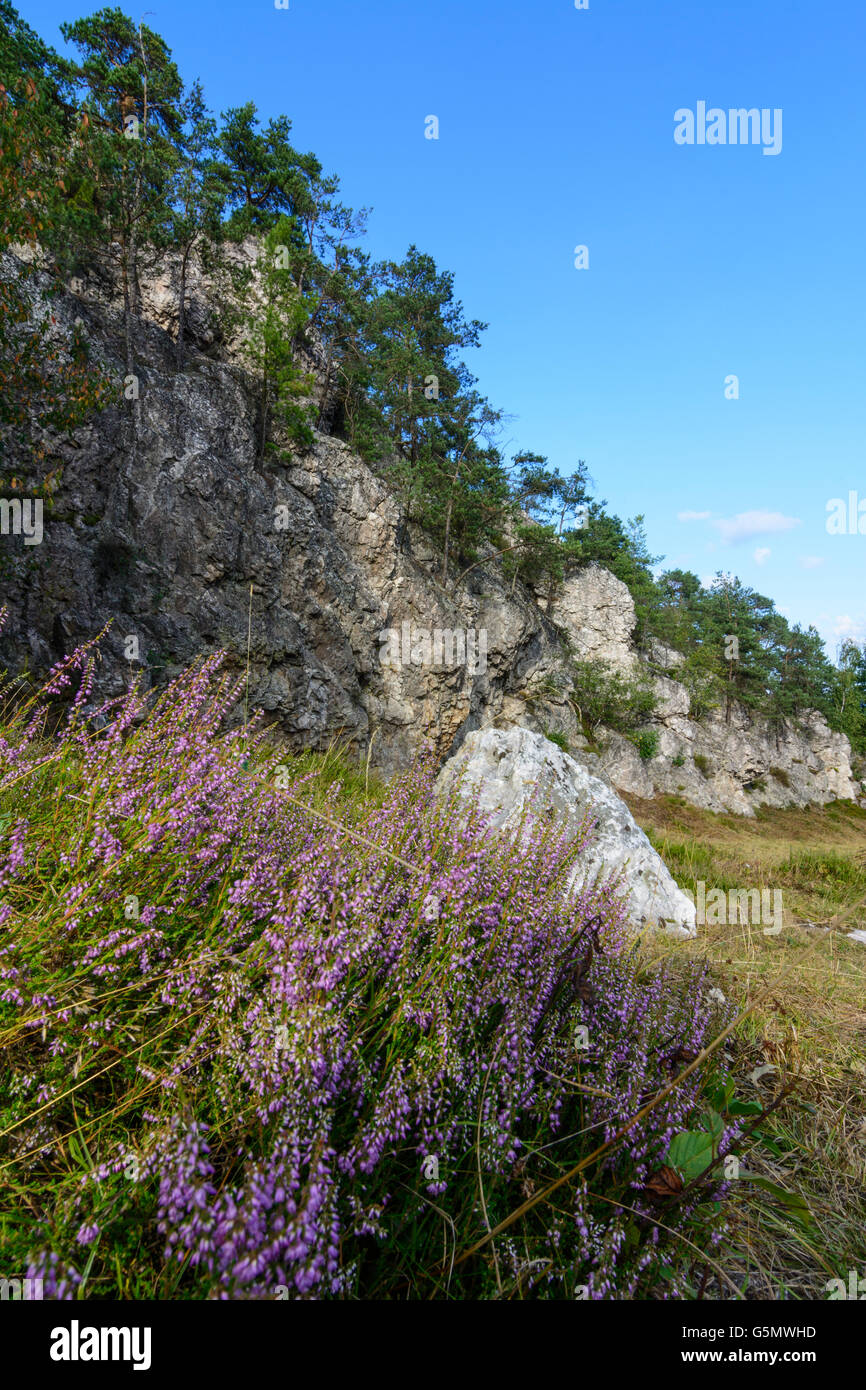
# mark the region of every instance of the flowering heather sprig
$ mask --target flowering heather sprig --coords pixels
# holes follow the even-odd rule
[[[466,1239],[519,1204],[522,1183],[540,1184],[618,1129],[671,1079],[664,1066],[672,1038],[697,1050],[709,1039],[709,1013],[698,976],[686,987],[660,975],[644,980],[626,940],[621,899],[609,883],[567,897],[563,887],[591,832],[568,836],[531,822],[517,842],[490,836],[480,814],[433,803],[433,767],[423,758],[344,827],[336,781],[311,814],[300,803],[318,794],[307,773],[282,789],[260,725],[220,732],[243,687],[212,656],[180,677],[151,708],[135,688],[87,716],[92,671],[86,647],[57,665],[44,690],[50,698],[80,683],[46,771],[42,705],[2,732],[0,763],[0,1038],[12,1039],[11,1070],[29,1081],[8,1087],[0,1124],[0,1158],[23,1178],[37,1159],[55,1194],[28,1246],[60,1297],[71,1296],[84,1245],[94,1288],[113,1277],[112,1242],[126,1242],[132,1213],[146,1266],[158,1243],[180,1289],[206,1297],[342,1296],[381,1283],[383,1252],[409,1228],[422,1231],[414,1275],[437,1278],[443,1209]],[[617,1192],[622,1212],[576,1185],[571,1201],[541,1209],[532,1230],[500,1242],[503,1269],[562,1295],[584,1281],[594,1297],[629,1297],[659,1264],[660,1252],[645,1183],[699,1105],[701,1079],[695,1074],[610,1150],[593,1177]],[[95,1170],[70,1176],[64,1141],[70,1134]],[[591,999],[576,988],[592,942]],[[684,1202],[670,1223],[695,1220],[696,1202]],[[576,1026],[586,1027],[588,1049],[573,1046]],[[636,1239],[626,1207],[644,1224]]]
[[[63,1261],[53,1251],[40,1251],[28,1265],[26,1271],[26,1278],[30,1280],[41,1279],[43,1282],[42,1295],[44,1299],[69,1301],[76,1298],[76,1292],[82,1281],[81,1275],[72,1267]]]

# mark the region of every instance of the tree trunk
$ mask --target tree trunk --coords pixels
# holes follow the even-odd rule
[[[132,293],[129,277],[129,257],[124,253],[122,260],[122,277],[124,310],[123,315],[124,325],[125,358],[127,386],[131,377],[134,391],[131,401],[132,437],[132,451],[134,457],[140,423],[140,402],[138,398],[138,383],[136,378],[132,318]]]
[[[330,353],[326,358],[326,370],[320,397],[317,424],[317,428],[321,428],[325,418],[325,413],[331,388],[333,359]]]
[[[444,544],[442,572],[441,580],[443,587],[447,587],[451,519],[453,506],[453,497],[449,497],[446,513]]]
[[[260,461],[264,462],[269,408],[268,352],[265,345],[262,376],[262,413],[260,447]]]
[[[417,448],[416,425],[413,410],[413,388],[411,374],[407,379],[407,390],[410,437],[410,461],[414,466],[417,461]]]
[[[188,257],[192,249],[192,243],[190,243],[185,250],[182,258],[181,265],[179,295],[179,311],[178,330],[176,344],[176,357],[178,369],[182,366],[186,321],[185,295],[186,291]]]

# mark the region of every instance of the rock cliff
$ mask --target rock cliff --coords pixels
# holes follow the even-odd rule
[[[440,561],[419,529],[401,527],[402,511],[381,480],[339,440],[317,433],[313,449],[282,464],[257,460],[257,408],[248,380],[229,350],[221,348],[193,284],[189,331],[198,349],[179,372],[171,332],[173,299],[163,282],[144,286],[145,313],[137,339],[141,424],[134,453],[122,407],[107,409],[69,439],[44,430],[41,475],[53,470],[59,479],[38,545],[26,545],[22,534],[0,537],[0,600],[9,607],[9,621],[0,641],[0,667],[40,671],[109,623],[95,687],[101,697],[121,691],[134,669],[147,684],[159,685],[203,651],[225,648],[236,670],[250,662],[249,705],[263,708],[294,747],[323,747],[336,738],[371,752],[371,762],[387,772],[403,764],[425,740],[444,758],[468,729],[521,711],[526,693],[561,663],[559,635],[529,597],[477,569],[457,591],[446,592],[436,578]],[[96,361],[120,383],[124,378],[122,328],[116,300],[105,287],[88,283],[84,295],[62,295],[53,305],[59,333],[81,317]],[[23,459],[19,469],[30,484],[34,476]]]
[[[578,733],[573,738],[576,752],[597,771],[603,771],[618,789],[649,799],[659,793],[677,794],[706,809],[752,816],[759,805],[799,807],[841,799],[861,799],[866,789],[854,775],[849,739],[830,729],[822,716],[813,710],[795,724],[790,721],[775,729],[766,718],[735,705],[728,723],[722,710],[712,710],[697,721],[690,713],[690,692],[674,677],[684,658],[657,641],[645,661],[636,652],[630,639],[635,626],[635,606],[627,586],[603,568],[591,567],[567,579],[551,613],[581,659],[605,662],[610,669],[632,673],[642,670],[651,677],[658,705],[647,726],[657,732],[657,753],[645,761],[629,739],[608,729],[601,734],[599,753],[586,753],[587,741]]]
[[[38,546],[17,535],[0,536],[0,594],[10,613],[0,644],[0,668],[41,670],[110,623],[95,678],[99,697],[121,691],[134,671],[155,687],[201,653],[223,647],[236,670],[250,669],[249,704],[264,709],[292,746],[322,748],[337,738],[362,751],[387,775],[425,742],[443,759],[454,753],[470,730],[494,726],[560,733],[588,769],[620,789],[646,796],[668,790],[708,807],[749,813],[761,802],[805,804],[861,794],[852,778],[849,744],[815,716],[777,737],[741,712],[729,727],[714,716],[700,724],[689,718],[688,693],[673,678],[658,675],[658,756],[644,763],[628,739],[601,731],[599,753],[586,747],[571,700],[570,651],[629,669],[639,661],[630,644],[635,615],[627,588],[595,566],[569,579],[549,614],[533,593],[506,585],[494,566],[476,568],[458,586],[439,583],[439,559],[420,529],[402,526],[401,508],[382,480],[338,439],[318,432],[311,450],[279,462],[258,460],[255,393],[231,345],[220,341],[200,272],[194,269],[189,282],[188,356],[179,370],[174,343],[177,299],[171,273],[143,287],[144,314],[137,337],[140,425],[133,450],[126,407],[110,407],[68,438],[45,429],[40,477],[53,469],[58,481]],[[120,310],[113,287],[89,282],[53,302],[59,332],[81,318],[96,361],[120,383],[125,374]],[[40,481],[24,458],[19,468],[29,487]]]

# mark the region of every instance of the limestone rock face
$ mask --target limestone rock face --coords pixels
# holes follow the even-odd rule
[[[574,754],[597,774],[603,771],[618,790],[648,799],[660,793],[679,795],[707,810],[753,816],[758,805],[801,807],[841,799],[859,800],[865,793],[852,772],[850,744],[845,736],[830,729],[821,714],[811,711],[795,724],[787,720],[780,728],[738,706],[727,723],[723,711],[714,710],[697,722],[691,715],[689,691],[674,677],[684,658],[657,640],[651,643],[647,659],[639,656],[631,642],[636,616],[628,587],[599,566],[591,566],[566,581],[550,614],[566,633],[580,660],[604,661],[610,669],[626,674],[664,670],[651,678],[658,706],[646,727],[657,735],[657,753],[651,758],[643,760],[632,742],[611,730],[601,730],[598,736],[600,752],[588,757],[574,740]]]
[[[716,811],[729,811],[750,817],[758,805],[800,807],[842,799],[859,800],[864,792],[852,773],[850,744],[845,736],[831,730],[821,715],[811,711],[795,726],[788,721],[777,731],[765,720],[736,707],[728,724],[722,711],[712,711],[700,723],[659,712],[659,754],[646,765],[656,791],[682,795],[697,805]]]
[[[578,828],[587,817],[594,825],[592,841],[573,869],[568,889],[620,874],[631,928],[659,927],[681,936],[695,935],[695,906],[682,892],[617,793],[544,736],[517,728],[509,730],[486,729],[469,734],[454,757],[445,764],[437,783],[437,793],[444,797],[457,788],[460,796],[477,801],[492,829],[516,829],[528,804],[541,817],[555,816],[558,829]]]
[[[190,354],[179,371],[174,344],[174,280],[167,274],[142,288],[146,315],[137,328],[136,363],[140,387],[141,426],[133,448],[127,406],[110,406],[69,437],[44,431],[44,471],[55,470],[61,481],[45,514],[43,543],[25,547],[23,536],[2,536],[2,599],[10,614],[0,640],[0,669],[42,671],[110,623],[96,670],[95,702],[122,691],[135,672],[147,687],[157,687],[197,657],[223,648],[234,673],[246,671],[249,621],[249,706],[261,709],[293,748],[324,748],[337,739],[371,755],[371,764],[388,774],[405,765],[425,743],[444,759],[466,730],[496,720],[507,704],[510,719],[531,719],[532,691],[549,689],[563,662],[557,632],[529,597],[479,568],[460,588],[441,586],[438,560],[423,533],[410,527],[401,537],[402,508],[383,482],[341,441],[320,432],[310,453],[259,459],[256,397],[249,379],[216,340],[203,300],[200,275],[190,272]],[[86,295],[60,295],[51,306],[61,330],[81,316],[93,355],[119,384],[124,378],[122,326],[114,301],[88,281]],[[126,660],[128,637],[138,639],[139,658]],[[567,726],[569,707],[554,694]]]
[[[638,661],[631,642],[635,621],[634,604],[628,587],[611,573],[599,565],[591,565],[566,579],[550,610],[550,617],[568,633],[579,659],[587,661],[602,661],[620,671],[633,671]]]
[[[683,654],[668,646],[655,637],[650,639],[649,658],[653,665],[668,670],[673,670],[681,666],[685,659]]]
[[[192,259],[186,286],[186,351],[175,349],[180,284],[177,264],[169,263],[142,286],[143,314],[136,327],[135,360],[140,392],[138,433],[132,437],[129,404],[112,405],[69,436],[43,429],[39,470],[4,437],[9,472],[38,485],[51,473],[57,482],[38,546],[17,535],[0,536],[0,600],[9,610],[0,641],[0,669],[42,671],[109,624],[96,669],[95,701],[122,692],[134,671],[146,687],[158,687],[197,657],[223,648],[231,671],[249,674],[249,706],[260,708],[292,748],[324,748],[336,739],[370,756],[370,763],[388,776],[426,745],[443,760],[473,731],[492,727],[558,735],[595,778],[640,797],[673,792],[710,809],[752,814],[756,805],[801,805],[864,795],[852,776],[849,744],[817,715],[778,731],[736,709],[728,725],[717,711],[697,723],[678,675],[679,655],[657,642],[646,660],[633,649],[634,605],[625,583],[595,564],[567,578],[548,613],[543,598],[506,582],[496,565],[475,568],[463,582],[442,584],[440,557],[420,529],[404,526],[399,502],[381,479],[339,439],[319,431],[311,451],[261,459],[255,384],[243,369],[235,342],[223,339],[214,306],[216,290]],[[629,738],[602,728],[591,746],[578,726],[571,661],[562,633],[579,659],[604,662],[625,675],[655,671],[657,754],[644,761]],[[59,334],[80,318],[93,360],[121,386],[126,373],[118,288],[91,274],[75,290],[51,300]],[[250,264],[255,248],[243,242],[231,253]]]

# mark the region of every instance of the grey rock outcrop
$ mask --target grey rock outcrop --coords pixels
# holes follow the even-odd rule
[[[492,829],[517,829],[527,806],[542,818],[555,816],[558,830],[576,830],[588,818],[593,825],[592,840],[573,868],[567,887],[569,891],[602,878],[620,876],[627,905],[627,918],[632,929],[661,928],[681,937],[695,935],[696,906],[680,891],[665,865],[616,793],[548,739],[525,729],[485,729],[469,734],[457,754],[446,763],[437,780],[437,793],[444,798],[456,789],[458,796],[477,803]]]
[[[611,668],[625,672],[635,671],[637,657],[632,646],[632,635],[635,624],[635,611],[630,592],[624,583],[603,567],[592,565],[565,579],[549,611],[551,617],[568,635],[580,660],[605,662]]]
[[[651,673],[657,705],[646,727],[657,735],[657,753],[643,760],[632,741],[609,729],[599,732],[600,753],[587,755],[575,738],[575,753],[597,773],[606,775],[617,789],[646,799],[662,793],[678,795],[707,810],[753,816],[758,805],[801,807],[841,799],[860,800],[865,790],[853,773],[849,740],[842,734],[831,730],[822,715],[812,710],[799,720],[772,727],[766,719],[735,704],[729,722],[717,708],[694,719],[688,688],[674,677],[684,658],[658,641],[651,642],[648,660],[640,658],[631,640],[635,625],[634,603],[626,585],[595,565],[568,579],[550,614],[562,627],[579,659],[605,662],[608,669],[625,674]]]
[[[563,665],[556,629],[520,589],[513,597],[497,574],[476,570],[466,584],[444,588],[437,578],[440,561],[420,529],[404,526],[402,510],[392,491],[343,442],[318,432],[310,452],[260,461],[256,399],[249,379],[218,341],[200,297],[201,277],[192,276],[189,321],[192,352],[179,371],[174,348],[171,283],[166,277],[142,287],[147,314],[137,328],[136,364],[140,388],[141,426],[133,451],[124,407],[111,406],[68,437],[44,429],[42,474],[52,471],[60,481],[45,512],[43,543],[29,547],[18,534],[0,537],[0,600],[10,611],[0,641],[0,669],[41,671],[110,623],[96,670],[95,699],[119,694],[135,672],[147,688],[158,686],[200,655],[224,648],[231,671],[245,672],[249,621],[249,707],[262,709],[293,748],[326,748],[334,739],[371,754],[371,764],[387,774],[405,765],[425,742],[445,758],[466,730],[497,719],[506,707],[515,720],[528,717],[534,689],[547,689]],[[52,307],[60,332],[81,316],[94,358],[119,384],[124,378],[122,327],[115,302],[89,281],[84,295],[59,295]],[[131,636],[138,640],[138,657],[125,658]],[[24,458],[17,469],[31,476]]]
[[[35,487],[52,473],[56,486],[45,510],[43,543],[27,547],[21,535],[0,536],[0,600],[10,612],[0,643],[0,669],[42,671],[108,624],[96,670],[95,699],[120,693],[134,671],[145,686],[157,687],[198,656],[224,648],[231,671],[249,673],[249,705],[260,708],[293,748],[324,748],[336,739],[364,753],[386,775],[405,765],[424,743],[446,759],[474,729],[517,728],[559,735],[593,776],[632,795],[679,794],[706,808],[752,814],[756,805],[807,804],[863,794],[852,776],[849,745],[817,715],[778,731],[736,709],[729,725],[715,712],[699,723],[691,714],[688,690],[676,679],[679,655],[657,643],[650,654],[656,673],[658,755],[644,761],[629,738],[602,728],[591,748],[578,725],[571,653],[632,676],[649,668],[633,647],[634,606],[626,585],[597,565],[569,577],[547,613],[543,597],[509,585],[496,565],[476,567],[462,583],[441,583],[440,559],[421,530],[404,522],[401,505],[386,483],[340,440],[318,431],[311,451],[260,459],[257,397],[233,342],[222,339],[211,285],[193,260],[187,284],[187,350],[181,364],[175,343],[179,286],[175,264],[142,285],[143,316],[135,329],[141,422],[132,448],[128,406],[111,406],[68,436],[43,428],[41,462],[15,454],[14,440],[3,441],[9,469]],[[120,385],[126,372],[117,289],[94,276],[51,302],[59,334],[81,318],[93,360]],[[244,243],[231,254],[248,261],[253,250]]]

